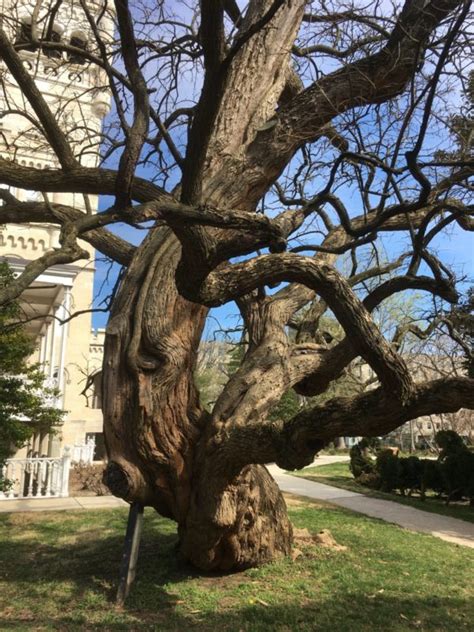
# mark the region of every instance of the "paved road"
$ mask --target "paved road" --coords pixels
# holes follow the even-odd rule
[[[344,508],[392,523],[411,530],[430,534],[453,543],[474,548],[474,524],[453,518],[423,511],[395,502],[367,497],[362,494],[348,491],[289,475],[275,465],[270,465],[269,469],[283,491],[318,500],[323,500]],[[0,501],[0,512],[33,511],[49,511],[75,509],[87,509],[121,507],[127,506],[126,502],[111,496],[83,497],[56,499],[41,499]],[[348,460],[347,456],[319,456],[313,465],[321,465]]]
[[[411,530],[430,534],[452,543],[474,548],[474,524],[461,520],[424,511],[395,502],[373,498],[357,493],[348,491],[287,474],[275,465],[271,465],[269,469],[281,489],[286,492],[304,496],[317,500],[323,500],[344,508],[392,523]],[[322,458],[328,457],[320,457],[315,464],[323,465]]]
[[[312,464],[307,467],[319,466],[331,464],[339,462],[349,462],[350,457],[346,455],[321,455],[316,457]]]

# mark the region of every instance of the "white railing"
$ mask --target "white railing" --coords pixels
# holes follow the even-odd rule
[[[62,457],[55,458],[45,457],[35,457],[23,459],[8,459],[2,469],[0,480],[0,501],[9,500],[60,497],[68,497],[69,474],[71,462],[70,447],[65,447]]]
[[[75,444],[72,448],[72,452],[71,459],[73,463],[92,464],[94,455],[95,447],[95,439],[92,437],[83,443],[79,443]]]

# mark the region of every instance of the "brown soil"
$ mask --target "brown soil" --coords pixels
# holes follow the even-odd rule
[[[93,464],[94,465],[87,466],[87,474],[84,466],[76,466],[71,468],[69,480],[69,495],[73,497],[107,495],[112,495],[106,486],[100,483],[105,466],[103,463]],[[99,489],[102,493],[98,493]]]

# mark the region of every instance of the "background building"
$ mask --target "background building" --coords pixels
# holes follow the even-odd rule
[[[93,303],[94,249],[83,241],[80,245],[90,253],[90,261],[51,267],[21,295],[21,303],[28,329],[37,341],[37,356],[32,360],[40,362],[45,374],[45,385],[58,387],[61,394],[54,404],[67,411],[60,433],[55,436],[36,436],[23,451],[55,456],[61,451],[61,446],[79,444],[92,436],[96,437],[97,449],[96,458],[101,456],[102,419],[99,371],[102,363],[103,331],[92,331],[90,310]],[[11,36],[13,41],[26,45],[20,54],[24,64],[63,127],[74,138],[76,154],[84,166],[95,167],[99,161],[100,134],[103,118],[108,113],[109,101],[103,73],[76,56],[52,50],[30,50],[27,45],[32,35],[31,24],[36,2],[0,0],[2,26]],[[0,91],[0,157],[39,169],[58,167],[56,159],[34,125],[20,113],[28,110],[24,97],[0,59],[0,74],[4,89]],[[59,229],[49,224],[0,226],[0,258],[7,261],[15,273],[21,273],[27,263],[58,246]],[[68,43],[87,50],[92,40],[89,24],[84,21],[84,13],[76,10],[79,3],[66,1],[58,6],[51,32],[51,41]],[[68,205],[84,211],[96,212],[97,197],[66,193],[54,193],[47,197],[40,192],[10,188],[11,193],[20,201],[36,200]],[[113,18],[106,10],[96,23],[103,33],[113,34]],[[50,8],[48,1],[40,6],[37,24]],[[89,1],[89,8],[94,15],[99,13],[99,5]],[[85,396],[83,391],[92,376],[92,387]]]
[[[38,350],[34,360],[42,364],[46,386],[56,385],[61,393],[55,404],[67,411],[61,433],[56,436],[36,436],[25,450],[51,456],[59,455],[62,445],[81,444],[91,437],[95,438],[97,447],[96,458],[103,455],[100,376],[104,331],[91,331],[91,309],[93,300],[94,252],[89,244],[82,242],[81,246],[90,253],[90,261],[51,267],[23,293],[21,300],[28,329],[37,342]],[[33,16],[39,6],[36,21],[52,43],[64,42],[86,50],[93,50],[92,33],[78,0],[65,0],[60,3],[45,0],[40,5],[34,0],[0,0],[2,26],[22,48],[20,54],[25,66],[73,143],[75,152],[84,166],[95,167],[98,163],[102,124],[109,107],[108,83],[104,74],[97,66],[91,67],[80,57],[51,49],[34,50],[31,45]],[[0,60],[0,157],[41,170],[58,166],[56,158],[34,124],[21,113],[29,110],[23,95]],[[58,246],[59,230],[50,224],[0,226],[0,258],[6,259],[15,273],[20,273],[28,262]],[[212,404],[217,398],[228,376],[230,346],[219,342],[202,344],[199,365],[203,404]],[[66,193],[54,193],[47,198],[40,192],[17,188],[10,191],[20,201],[37,200],[69,205],[81,210],[94,212],[97,207],[97,197]],[[454,426],[463,411],[456,417],[418,420],[399,432],[410,435],[410,440],[419,443],[443,427]],[[88,5],[97,27],[106,40],[113,36],[113,16],[104,5],[88,0]],[[370,388],[373,377],[366,366],[354,374],[355,386],[361,390]],[[44,31],[44,14],[54,15],[54,22]],[[437,361],[433,370],[424,374],[431,380],[442,365]],[[347,392],[347,380],[342,391]]]

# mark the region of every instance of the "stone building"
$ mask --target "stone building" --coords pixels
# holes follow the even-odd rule
[[[82,241],[80,245],[90,253],[89,261],[51,267],[34,282],[21,296],[21,303],[28,329],[37,342],[37,355],[33,360],[40,362],[45,374],[45,385],[56,385],[61,394],[54,403],[66,411],[64,424],[57,436],[36,436],[23,451],[56,457],[64,445],[80,444],[93,436],[97,441],[96,458],[101,458],[103,449],[100,383],[99,375],[102,359],[103,331],[91,331],[91,313],[95,265],[93,247]],[[63,127],[74,140],[74,151],[84,166],[94,167],[98,165],[100,136],[103,120],[109,109],[109,100],[104,73],[76,56],[49,49],[34,50],[28,44],[32,35],[33,13],[39,4],[32,0],[0,0],[0,18],[3,28],[15,42],[24,46],[20,52],[23,63]],[[25,113],[29,109],[25,98],[0,59],[0,79],[3,88],[0,92],[0,157],[39,169],[53,168],[58,165],[56,157]],[[50,224],[36,224],[0,226],[0,259],[7,261],[15,273],[19,274],[29,262],[58,245],[59,230]],[[65,0],[56,11],[49,37],[51,41],[68,43],[86,50],[93,37],[77,0]],[[95,213],[98,201],[96,197],[65,193],[55,193],[46,198],[41,192],[10,188],[11,193],[20,201],[36,200],[68,205]],[[100,15],[96,26],[109,38],[113,32],[113,16],[89,0],[88,5],[92,14]],[[39,6],[38,24],[51,8],[47,1]],[[92,385],[87,397],[83,394],[88,378]]]

